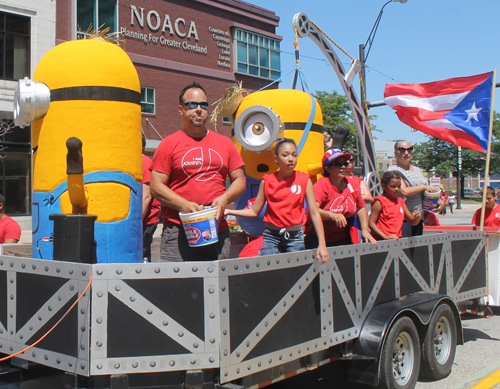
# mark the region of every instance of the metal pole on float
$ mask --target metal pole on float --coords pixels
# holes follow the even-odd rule
[[[489,172],[491,152],[492,132],[493,128],[494,110],[495,91],[496,83],[496,69],[493,70],[492,91],[490,114],[489,133],[488,146],[486,160],[485,174],[483,190],[483,195],[481,213],[480,226],[480,230],[484,230],[484,225],[485,207],[487,192],[487,187],[489,183]]]
[[[462,209],[461,204],[461,185],[462,165],[462,151],[461,146],[457,146],[457,195],[456,200],[457,204],[456,209]]]

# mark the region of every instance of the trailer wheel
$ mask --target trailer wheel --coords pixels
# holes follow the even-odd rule
[[[421,377],[430,380],[436,380],[441,379],[449,375],[451,371],[455,356],[456,348],[456,329],[455,318],[451,309],[447,304],[441,304],[434,313],[428,327],[422,346]]]
[[[415,326],[412,320],[407,317],[400,317],[394,324],[390,330],[382,349],[380,371],[380,387],[390,389],[400,389],[413,388],[417,382],[420,366],[420,343],[418,334]]]

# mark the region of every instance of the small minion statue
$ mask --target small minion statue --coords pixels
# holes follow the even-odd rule
[[[136,69],[128,56],[122,48],[105,40],[86,39],[62,43],[49,51],[42,59],[37,67],[32,80],[20,80],[16,91],[14,111],[16,125],[32,125],[33,171],[33,255],[45,259],[53,259],[53,245],[50,238],[54,230],[53,221],[48,219],[51,214],[88,214],[97,216],[95,227],[96,257],[98,263],[129,262],[142,262],[142,224],[141,220],[142,180],[140,83]],[[81,174],[70,174],[66,163],[70,146],[82,155]]]

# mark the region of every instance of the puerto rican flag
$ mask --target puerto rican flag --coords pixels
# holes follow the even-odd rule
[[[487,153],[488,142],[493,76],[493,72],[488,73],[469,77],[455,78],[423,84],[402,84],[386,85],[384,93],[384,100],[386,104],[395,110],[397,115],[402,122],[417,130],[455,145]]]

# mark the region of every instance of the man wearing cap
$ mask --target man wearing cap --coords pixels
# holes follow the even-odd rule
[[[341,150],[335,148],[326,151],[322,159],[323,175],[314,185],[314,190],[317,203],[324,226],[326,242],[328,247],[357,243],[357,229],[352,229],[352,222],[354,215],[358,216],[361,229],[361,236],[363,240],[375,244],[376,240],[371,236],[368,226],[368,213],[358,185],[350,180],[347,176],[347,169],[349,165],[349,160],[353,156],[349,153],[345,153]],[[312,224],[308,218],[305,231],[306,235],[305,242],[306,249],[317,248],[317,241]]]
[[[208,100],[205,91],[200,84],[194,82],[183,89],[179,96],[178,112],[183,119],[183,129],[165,138],[161,143],[155,153],[151,167],[151,194],[163,204],[162,219],[164,224],[160,256],[162,261],[193,261],[212,260],[228,258],[230,246],[229,229],[223,216],[226,206],[241,196],[246,186],[243,170],[244,163],[236,148],[229,138],[208,130],[205,125],[208,117]],[[205,206],[217,207],[218,242],[204,246],[190,247],[179,218],[179,212],[190,213],[203,210]],[[229,177],[230,185],[226,190],[226,177]]]

